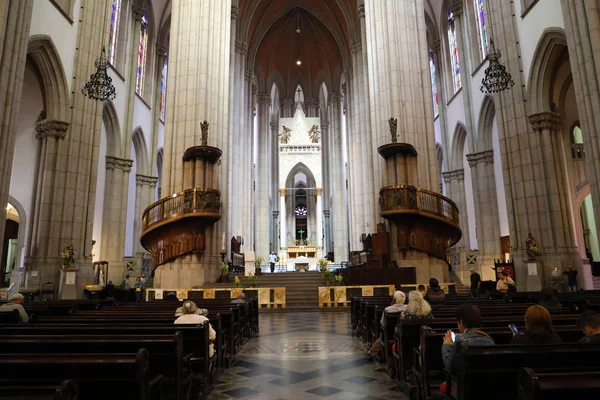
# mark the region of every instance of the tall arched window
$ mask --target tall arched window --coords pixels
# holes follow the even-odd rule
[[[114,65],[117,53],[117,48],[119,29],[120,16],[121,8],[121,4],[122,0],[112,0],[112,6],[110,24],[109,37],[107,57],[109,62]]]
[[[489,41],[488,37],[487,28],[486,18],[484,6],[484,0],[472,0],[475,8],[475,14],[479,44],[480,54],[482,59],[486,57],[488,52]]]
[[[139,96],[143,96],[143,92],[145,79],[146,58],[147,54],[148,36],[148,20],[147,13],[144,13],[144,16],[142,17],[140,35],[138,53],[137,77],[136,84],[136,92]]]
[[[453,14],[449,8],[448,13],[448,37],[450,57],[450,62],[453,84],[454,94],[462,87],[460,72],[460,65],[456,32],[455,18]]]
[[[578,123],[572,127],[571,132],[571,150],[573,159],[585,159],[585,153],[584,148],[582,131]]]
[[[433,52],[434,51],[430,50],[429,64],[430,70],[431,82],[432,98],[433,102],[434,118],[439,114],[439,103],[437,83],[436,74],[436,68],[434,60]]]
[[[167,75],[168,60],[165,56],[164,59],[161,77],[161,81],[160,102],[160,118],[163,122],[165,121],[166,103],[166,95]]]

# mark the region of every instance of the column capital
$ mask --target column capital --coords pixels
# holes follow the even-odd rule
[[[533,114],[528,117],[530,124],[531,122],[532,127],[535,132],[541,132],[545,130],[549,130],[555,132],[560,130],[562,123],[560,115],[557,113],[548,111],[540,113]]]
[[[331,211],[329,210],[323,210],[324,216],[325,218],[329,218],[331,214]]]
[[[106,156],[106,170],[113,170],[117,169],[126,172],[130,172],[133,165],[133,160],[110,156]]]
[[[284,188],[280,188],[279,191],[280,197],[284,197],[286,194],[286,189]]]
[[[365,18],[365,8],[364,4],[359,4],[358,7],[358,14],[359,18]]]
[[[442,176],[446,184],[454,180],[464,180],[464,169],[457,169],[459,170],[450,171],[442,173]]]
[[[322,193],[323,189],[321,188],[316,188],[316,196],[322,196]]]
[[[246,81],[248,81],[252,82],[254,77],[253,71],[251,70],[247,70],[247,68],[244,72],[244,77]]]
[[[236,20],[238,17],[239,7],[236,5],[232,5],[231,8],[231,18],[232,20]]]
[[[312,97],[306,100],[306,105],[309,106],[319,107],[320,105],[320,100],[317,98]]]
[[[344,72],[345,79],[346,77],[346,82],[348,82],[352,80],[353,78],[353,68],[351,68],[347,70]]]
[[[246,43],[241,41],[237,41],[236,39],[235,44],[235,51],[240,54],[242,55],[246,55],[248,50],[248,47]]]
[[[272,130],[277,131],[279,126],[279,123],[274,121],[272,121],[271,123],[270,121],[270,126]]]
[[[452,13],[457,17],[461,16],[463,14],[464,8],[463,0],[456,0],[451,4],[450,8]]]
[[[166,54],[168,49],[167,48],[164,44],[160,43],[156,43],[156,50],[157,54],[160,58],[160,56],[166,57],[168,55]]]
[[[158,181],[158,177],[136,174],[136,186],[142,187],[143,186],[149,186],[152,188],[156,188]]]
[[[35,135],[36,139],[43,139],[47,138],[64,139],[67,131],[70,125],[70,123],[64,121],[52,120],[43,119],[36,122],[35,129]]]
[[[145,13],[145,10],[141,7],[136,5],[132,5],[132,16],[134,20],[134,21],[141,22],[143,17]]]
[[[329,122],[321,122],[321,131],[324,132],[328,131],[329,127]]]
[[[265,93],[261,93],[256,95],[256,100],[258,104],[270,104],[271,102],[271,98],[269,94]]]
[[[274,218],[278,218],[279,214],[279,211],[273,211],[272,214]]]
[[[437,55],[439,54],[441,47],[441,41],[438,39],[436,39],[432,41],[431,45],[431,49],[434,54]]]
[[[493,164],[493,150],[484,151],[476,153],[468,154],[466,156],[470,167],[474,167],[480,164]]]
[[[356,54],[354,53],[358,53],[362,51],[362,42],[361,40],[357,40],[351,44],[351,53]]]
[[[341,93],[337,92],[331,92],[329,96],[329,102],[330,104],[334,103],[338,103],[342,101],[342,97]]]
[[[284,108],[287,107],[293,107],[294,105],[294,101],[290,98],[286,98],[281,100],[280,99],[279,105]]]

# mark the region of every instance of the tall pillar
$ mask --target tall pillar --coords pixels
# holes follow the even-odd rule
[[[317,217],[316,222],[316,234],[317,240],[316,247],[323,247],[323,220],[322,197],[322,188],[316,188],[316,217]]]
[[[33,5],[33,0],[5,0],[0,8],[0,43],[3,43],[3,47],[0,51],[0,99],[0,221],[6,221],[6,206],[8,202],[16,135],[16,123],[20,106],[23,79],[26,61],[27,48]],[[0,231],[0,243],[4,243],[4,227]],[[2,259],[2,248],[0,248],[0,259]]]
[[[270,223],[269,206],[269,170],[270,164],[268,158],[269,141],[270,131],[269,125],[270,117],[269,108],[270,110],[271,99],[269,94],[258,94],[257,98],[258,136],[257,134],[258,156],[256,164],[256,184],[255,195],[256,219],[255,225],[256,229],[255,250],[257,256],[266,257],[269,253],[269,227]]]
[[[136,174],[136,198],[135,207],[134,230],[134,254],[146,252],[142,246],[139,239],[141,235],[141,230],[140,230],[143,212],[145,208],[153,202],[156,186],[158,182],[158,177],[140,174]]]
[[[438,89],[439,101],[438,105],[439,115],[439,119],[442,142],[441,144],[443,149],[445,169],[443,170],[449,170],[450,160],[450,149],[448,141],[447,112],[446,90],[439,85],[445,80],[442,78],[443,64],[441,54],[441,50],[440,39],[432,41],[431,50],[433,55],[434,63],[436,67],[436,82],[438,82]],[[440,193],[442,193],[441,182],[440,183]]]
[[[157,66],[155,76],[154,95],[154,99],[152,111],[153,124],[152,135],[152,143],[150,151],[150,169],[147,174],[153,175],[157,169],[157,161],[158,145],[159,129],[161,122],[161,86],[160,84],[162,77],[163,66],[166,59],[167,61],[167,49],[163,44],[157,43],[156,46],[156,52]],[[150,202],[154,201],[154,196],[151,196]],[[144,205],[146,207],[149,203]]]
[[[286,210],[286,192],[285,188],[279,190],[280,202],[280,248],[283,249],[287,248],[287,226],[286,221],[287,223],[286,217],[287,219]]]
[[[325,231],[324,246],[324,253],[326,254],[332,251],[333,251],[332,239],[331,226],[331,211],[329,210],[325,210],[323,211]]]
[[[305,103],[308,111],[307,117],[311,118],[314,117],[319,117],[320,104],[320,100],[317,98],[308,98]]]
[[[442,175],[446,185],[448,197],[452,198],[459,209],[459,219],[462,230],[462,236],[456,246],[459,251],[468,251],[470,248],[469,225],[466,207],[466,198],[464,180],[464,168],[452,171],[444,172]]]
[[[271,129],[269,139],[270,137],[268,156],[270,165],[269,168],[269,202],[271,213],[273,217],[272,229],[270,230],[271,244],[270,251],[278,251],[279,247],[279,231],[278,226],[279,204],[278,198],[279,196],[279,139],[278,135],[279,119],[279,110],[277,106],[277,109],[271,111],[271,116],[272,120],[270,124]]]
[[[253,147],[254,125],[255,92],[253,82],[253,72],[249,70],[245,70],[244,74],[245,82],[243,115],[244,125],[241,130],[242,140],[242,147],[239,157],[242,163],[241,180],[242,196],[241,203],[242,211],[240,215],[243,215],[242,224],[243,250],[253,250],[253,245],[254,213],[253,209],[254,199],[253,200],[254,193],[253,186],[254,182]]]
[[[226,210],[232,199],[227,186],[226,158],[213,164],[192,155],[185,163],[181,161],[188,148],[203,146],[223,149],[225,158],[229,149],[229,99],[230,45],[232,5],[231,0],[205,0],[201,2],[174,0],[172,4],[170,45],[169,54],[169,84],[167,90],[167,118],[165,130],[163,173],[163,193],[175,193],[194,188],[220,190],[220,198],[216,201],[223,204],[222,210]],[[157,287],[190,287],[215,280],[220,273],[220,265],[223,235],[226,229],[226,219],[222,219],[207,227],[202,238],[205,248],[204,253],[183,255],[158,267],[156,271],[155,282]],[[201,128],[202,121],[208,121],[211,130]]]
[[[478,263],[482,270],[482,279],[496,279],[492,269],[496,259],[502,259],[500,226],[494,169],[494,157],[493,150],[488,150],[483,152],[468,154],[467,158],[471,171],[473,189],[474,195],[476,230],[478,247]],[[468,228],[468,226],[463,226],[463,230]]]
[[[577,104],[577,110],[583,133],[586,163],[586,177],[590,187],[597,230],[596,237],[600,237],[600,117],[600,38],[598,34],[600,27],[600,11],[597,2],[582,0],[561,0],[571,67]]]
[[[347,215],[345,203],[345,191],[344,168],[342,137],[342,114],[341,105],[342,99],[340,93],[332,92],[329,96],[329,114],[331,142],[332,164],[332,196],[333,202],[332,207],[334,231],[334,255],[336,263],[348,260],[347,241],[348,243],[347,226]]]

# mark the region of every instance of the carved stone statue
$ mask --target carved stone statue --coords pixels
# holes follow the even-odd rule
[[[320,134],[319,130],[318,125],[313,125],[311,129],[310,129],[308,133],[312,143],[318,143],[319,141]]]
[[[206,120],[201,123],[201,134],[202,146],[207,146],[208,144],[208,136],[209,124]]]
[[[282,126],[283,130],[281,134],[280,135],[281,140],[281,144],[288,144],[289,140],[290,139],[292,130],[291,129],[286,127],[287,126]]]
[[[392,118],[389,119],[389,123],[391,136],[392,142],[395,143],[397,142],[397,119],[392,117]]]
[[[541,253],[540,252],[537,247],[537,244],[535,239],[530,232],[528,235],[526,241],[526,252],[529,260],[537,260]]]

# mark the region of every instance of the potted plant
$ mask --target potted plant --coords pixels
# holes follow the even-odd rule
[[[331,271],[325,270],[326,271],[322,271],[320,276],[321,278],[321,280],[323,280],[327,286],[330,286],[333,278],[333,274]]]
[[[61,251],[61,256],[63,268],[65,270],[70,267],[73,267],[75,262],[75,258],[74,257],[76,254],[72,245],[67,245],[66,244],[65,249],[62,253]]]
[[[341,275],[337,275],[335,276],[334,285],[337,286],[343,286],[343,277]]]
[[[261,266],[264,259],[262,256],[257,256],[255,259],[254,263],[255,267],[255,274],[257,275],[261,275]]]
[[[328,260],[322,258],[318,260],[319,265],[319,269],[322,273],[323,272],[327,270]]]
[[[310,244],[310,239],[308,238],[306,238],[304,242],[306,246],[309,246]]]
[[[255,275],[251,274],[248,277],[248,283],[251,288],[254,288],[256,285],[256,279]]]
[[[242,287],[241,282],[238,276],[235,276],[234,285],[234,287],[239,288],[241,288]]]
[[[221,265],[221,283],[227,283],[228,281],[228,279],[229,265],[224,262],[222,262]]]

